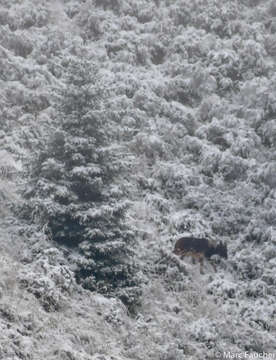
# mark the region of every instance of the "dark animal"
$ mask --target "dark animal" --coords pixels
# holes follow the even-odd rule
[[[203,274],[203,266],[204,258],[208,259],[213,255],[218,254],[218,255],[227,259],[227,246],[221,242],[217,245],[210,244],[208,240],[204,238],[184,237],[177,240],[173,253],[182,257],[187,256],[192,256],[193,262],[194,264],[196,259],[198,259],[200,263],[200,273]],[[215,271],[216,271],[215,264],[211,263]]]

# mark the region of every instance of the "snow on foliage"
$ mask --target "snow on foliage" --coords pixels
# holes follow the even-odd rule
[[[0,16],[0,135],[2,174],[9,174],[8,166],[18,168],[17,177],[1,179],[1,283],[0,325],[2,336],[0,357],[19,359],[151,359],[155,360],[216,358],[222,352],[275,352],[275,195],[276,98],[275,93],[275,0],[206,0],[146,1],[142,0],[36,1],[1,0]],[[213,258],[218,268],[216,274],[208,261],[204,261],[204,275],[200,275],[198,267],[187,256],[182,260],[171,253],[175,240],[184,235],[207,237],[212,244],[223,240],[228,246],[228,259]],[[21,202],[18,192],[26,195],[25,203]],[[10,156],[11,162],[4,162],[5,156]]]

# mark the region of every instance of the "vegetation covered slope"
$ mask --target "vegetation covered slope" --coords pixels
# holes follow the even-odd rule
[[[276,218],[275,214],[276,162],[276,84],[275,67],[276,45],[276,7],[273,1],[244,0],[240,1],[205,0],[147,1],[140,0],[42,1],[1,1],[0,14],[0,100],[1,146],[13,156],[15,165],[10,159],[7,164],[18,172],[18,176],[6,178],[4,170],[0,190],[3,216],[1,245],[2,271],[1,327],[3,340],[0,354],[3,358],[26,359],[100,359],[100,353],[104,359],[203,359],[223,358],[223,352],[275,352],[275,316]],[[130,202],[124,222],[134,235],[133,258],[139,263],[142,293],[135,317],[130,316],[119,300],[103,298],[95,292],[85,291],[75,283],[76,262],[70,249],[50,240],[35,207],[32,211],[32,222],[26,222],[8,214],[9,208],[24,209],[19,198],[14,196],[15,191],[32,192],[33,165],[49,145],[55,142],[63,123],[57,104],[57,94],[68,87],[68,63],[80,59],[98,67],[97,82],[103,93],[98,117],[108,141],[105,145],[118,169],[113,186],[120,190],[120,199]],[[218,260],[218,272],[214,273],[206,262],[204,276],[189,261],[181,262],[171,254],[174,239],[185,231],[227,242],[229,261]]]

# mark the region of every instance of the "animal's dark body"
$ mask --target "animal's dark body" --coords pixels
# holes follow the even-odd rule
[[[173,253],[182,257],[187,256],[192,256],[193,262],[198,259],[200,263],[200,272],[203,273],[203,266],[204,258],[209,258],[213,255],[217,254],[227,259],[227,249],[226,245],[221,242],[217,245],[210,244],[208,240],[204,238],[184,237],[177,240]],[[214,264],[212,264],[215,270],[216,271]]]

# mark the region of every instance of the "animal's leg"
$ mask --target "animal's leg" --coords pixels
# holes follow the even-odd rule
[[[199,260],[200,264],[200,274],[203,274],[203,268],[204,260],[203,256],[200,256]]]
[[[215,263],[214,264],[211,260],[211,264],[214,270],[214,272],[217,272],[216,266]]]
[[[184,251],[182,251],[180,255],[181,260],[184,260],[182,259],[186,256],[186,252]]]

